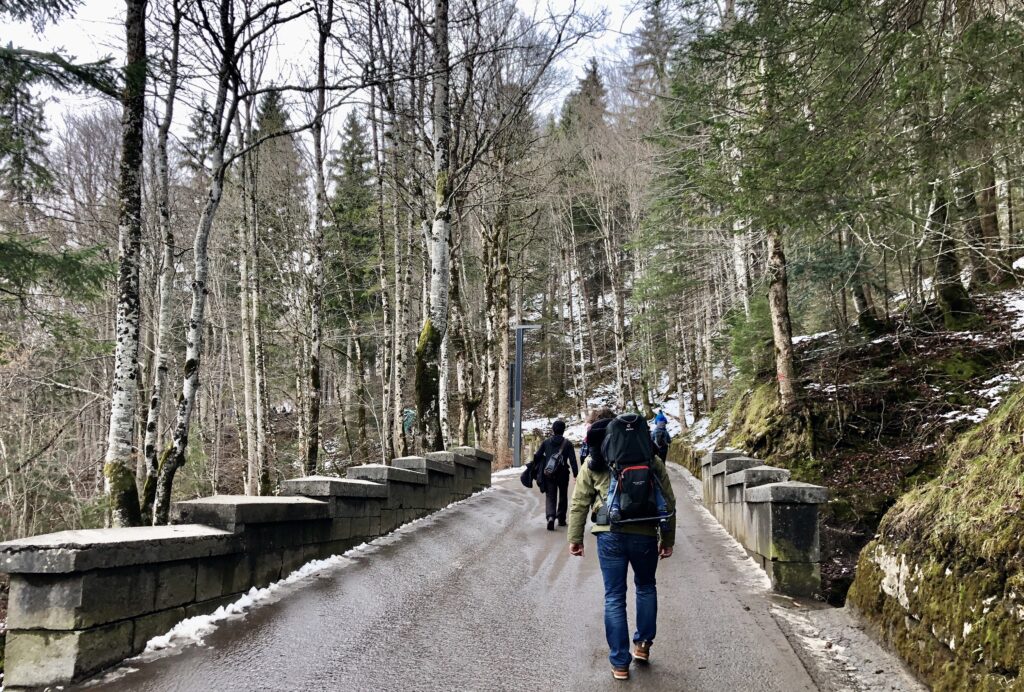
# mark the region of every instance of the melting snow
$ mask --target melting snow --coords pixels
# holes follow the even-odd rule
[[[830,335],[835,333],[835,330],[831,330],[808,335],[800,335],[792,337],[792,343],[797,344],[818,339],[819,338]]]
[[[253,587],[236,601],[220,607],[212,613],[188,618],[175,625],[168,633],[152,638],[147,644],[144,654],[195,644],[202,645],[206,637],[213,633],[223,621],[244,615],[246,611],[270,599],[283,589],[315,574],[347,563],[355,556],[378,544],[380,540],[399,532],[406,533],[409,529],[452,507],[468,501],[481,494],[493,491],[493,487],[482,490],[470,497],[451,504],[439,511],[404,524],[391,533],[355,547],[342,554],[312,561],[305,564],[284,578],[264,588]]]

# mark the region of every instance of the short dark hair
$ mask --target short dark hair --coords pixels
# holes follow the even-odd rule
[[[553,422],[551,428],[554,435],[561,435],[565,432],[566,424],[563,420],[559,419]]]

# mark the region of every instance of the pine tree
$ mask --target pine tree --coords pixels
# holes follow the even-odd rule
[[[39,87],[41,80],[24,66],[15,63],[0,71],[0,192],[7,201],[21,205],[29,205],[39,193],[52,190],[53,181],[46,153],[47,143],[45,137],[47,129],[43,104],[32,91]]]

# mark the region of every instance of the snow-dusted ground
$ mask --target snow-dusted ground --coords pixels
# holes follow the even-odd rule
[[[522,423],[523,434],[529,434],[535,430],[546,436],[550,434],[550,424],[560,417],[567,425],[565,435],[569,440],[577,444],[582,442],[586,433],[586,425],[577,415],[566,415],[551,417],[536,417],[524,419]],[[667,429],[673,438],[682,433],[681,416],[685,415],[688,426],[694,425],[693,415],[690,410],[688,401],[679,402],[674,395],[660,401],[654,401],[654,409],[665,413],[668,418]],[[613,408],[614,394],[612,385],[604,385],[596,388],[594,395],[589,398],[587,404],[588,409],[608,406]],[[667,379],[663,378],[660,389],[667,388]],[[648,421],[653,430],[653,421]]]

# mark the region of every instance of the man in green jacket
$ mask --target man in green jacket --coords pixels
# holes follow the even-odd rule
[[[667,530],[659,531],[658,524],[624,524],[611,527],[607,520],[607,496],[611,478],[609,467],[600,452],[600,443],[592,446],[592,458],[580,471],[571,501],[568,531],[569,550],[571,555],[582,557],[584,553],[583,539],[587,515],[593,513],[597,551],[605,588],[605,627],[613,678],[626,681],[629,676],[629,666],[634,657],[641,662],[648,662],[651,645],[656,635],[657,599],[655,574],[659,560],[672,556],[675,533],[675,499],[664,463],[657,457],[650,463],[659,481],[670,515]],[[636,630],[632,638],[635,650],[630,655],[628,623],[626,612],[627,571],[629,566],[633,568],[636,591]]]

